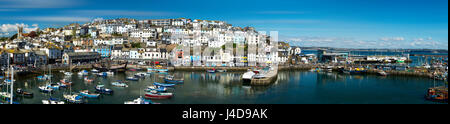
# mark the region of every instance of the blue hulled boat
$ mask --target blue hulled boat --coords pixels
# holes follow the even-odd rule
[[[133,77],[127,77],[126,80],[137,81],[139,81],[139,78]]]
[[[184,83],[184,80],[180,79],[175,79],[174,76],[166,76],[168,77],[164,78],[164,81],[167,83]]]
[[[154,85],[157,86],[168,87],[172,87],[176,85],[177,84],[166,84],[155,82],[154,81]]]
[[[96,91],[97,92],[103,94],[113,94],[113,90],[105,88],[105,86],[103,85],[98,85],[95,87]]]
[[[83,90],[85,91],[80,91],[80,95],[87,98],[97,98],[101,95],[99,94],[91,93],[87,90]]]

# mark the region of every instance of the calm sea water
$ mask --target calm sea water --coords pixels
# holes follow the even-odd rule
[[[297,71],[295,72],[280,72],[279,77],[277,82],[270,86],[243,86],[240,80],[241,73],[217,73],[213,74],[198,72],[183,72],[169,73],[177,77],[185,79],[185,84],[179,85],[169,91],[176,93],[172,99],[164,100],[152,100],[155,102],[165,104],[438,104],[434,102],[426,101],[424,97],[427,88],[437,85],[445,85],[443,82],[435,81],[425,78],[411,77],[398,77],[394,76],[382,77],[374,75],[349,75],[334,73],[322,73]],[[90,75],[89,77],[96,80],[92,83],[87,83],[82,80],[84,79],[76,74],[70,77],[66,77],[62,74],[56,73],[53,82],[57,82],[61,79],[66,78],[71,80],[75,83],[72,88],[73,93],[82,90],[96,91],[94,87],[98,84],[105,84],[107,88],[114,89],[114,95],[104,95],[98,99],[87,99],[88,104],[122,104],[127,101],[137,98],[144,93],[142,88],[155,82],[162,82],[162,78],[165,74],[153,74],[144,79],[134,82],[130,80],[128,88],[122,88],[114,87],[109,83],[119,80],[124,80],[126,76],[131,76],[138,72],[117,73],[115,76],[106,78]],[[20,98],[16,100],[22,104],[41,104],[41,100],[50,98],[49,94],[39,92],[38,86],[46,84],[46,82],[36,80],[34,75],[29,77],[20,77],[15,85],[16,86],[32,92],[36,95],[32,99]],[[62,98],[62,93],[71,91],[68,89],[61,89],[50,96],[56,98]]]

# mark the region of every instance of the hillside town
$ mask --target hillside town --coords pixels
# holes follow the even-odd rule
[[[241,51],[249,49],[247,44],[257,44],[268,50],[271,42],[269,36],[258,32],[253,27],[235,27],[223,21],[195,20],[181,18],[179,19],[165,19],[143,20],[129,19],[123,18],[121,19],[97,20],[84,24],[79,24],[75,23],[57,28],[51,28],[39,29],[27,33],[23,32],[23,27],[18,27],[18,32],[14,36],[2,43],[0,64],[3,68],[9,64],[19,66],[29,66],[38,67],[43,65],[54,64],[67,65],[74,64],[95,63],[102,59],[119,60],[126,60],[135,63],[146,65],[156,61],[164,62],[168,65],[172,65],[195,66],[192,64],[188,65],[195,57],[185,54],[191,51],[183,51],[182,46],[199,46],[203,52],[208,48],[212,48],[215,53],[215,55],[199,57],[204,64],[198,66],[247,66],[247,61],[258,61],[265,64],[269,61],[285,63],[290,55],[296,50],[292,50],[288,43],[283,42],[279,42],[278,54],[269,55],[269,54],[262,56],[255,53],[245,52],[248,54],[237,55],[236,49],[246,47]],[[225,49],[226,43],[231,43],[234,48],[234,53],[230,53],[230,49]],[[181,58],[180,63],[170,63],[169,60],[176,58]],[[181,37],[175,37],[176,34]]]
[[[18,27],[17,34],[1,42],[0,57],[0,65],[4,73],[9,65],[13,65],[19,73],[27,74],[33,70],[46,71],[49,64],[56,68],[60,67],[65,70],[80,66],[91,65],[82,69],[90,69],[94,64],[116,63],[125,62],[130,66],[146,68],[157,66],[173,67],[263,67],[272,65],[291,66],[308,66],[305,68],[314,68],[318,67],[327,68],[354,68],[358,67],[371,68],[388,68],[402,71],[406,71],[413,68],[401,63],[412,63],[411,56],[421,56],[408,54],[396,55],[381,55],[373,56],[352,54],[347,50],[318,49],[316,54],[302,52],[302,47],[292,46],[286,41],[279,41],[277,32],[266,32],[258,31],[251,27],[237,27],[223,21],[195,20],[183,18],[175,19],[158,19],[142,20],[123,18],[117,19],[99,19],[83,24],[74,23],[57,28],[51,27],[24,33],[23,27]],[[422,62],[420,66],[425,68],[429,73],[438,71],[440,76],[446,70],[448,58],[444,56],[426,56],[440,59]],[[431,69],[427,66],[441,65],[437,68]],[[417,68],[411,72],[422,72]]]

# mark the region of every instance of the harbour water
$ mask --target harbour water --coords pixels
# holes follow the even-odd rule
[[[240,79],[241,73],[234,72],[218,73],[194,72],[174,72],[168,73],[178,78],[184,78],[185,83],[177,86],[169,91],[175,94],[172,99],[162,100],[153,100],[153,102],[165,104],[440,104],[438,103],[425,100],[424,95],[429,87],[447,85],[442,81],[435,81],[431,79],[418,77],[411,77],[389,76],[385,77],[374,75],[351,75],[335,73],[323,73],[303,71],[292,71],[294,72],[280,71],[278,79],[273,85],[267,86],[247,86],[243,85]],[[98,99],[86,99],[87,104],[122,104],[126,101],[130,101],[144,94],[143,88],[155,82],[163,82],[162,78],[165,74],[154,73],[139,81],[129,81],[128,88],[111,87],[111,82],[122,80],[129,76],[133,76],[136,72],[130,72],[123,73],[119,73],[107,78],[97,76],[90,74],[89,77],[96,80],[91,83],[85,82],[82,77],[75,74],[69,78],[60,73],[55,73],[52,82],[59,82],[59,80],[66,78],[74,82],[71,91],[78,92],[82,90],[86,90],[95,91],[96,84],[103,84],[114,91],[114,95],[103,95]],[[44,85],[48,82],[43,81],[39,81],[33,76],[16,78],[15,88],[21,88],[34,94],[34,98],[18,98],[16,101],[22,104],[42,104],[41,100],[50,98],[49,94],[39,92],[38,86]],[[71,90],[68,89],[60,89],[50,97],[63,99],[62,94]],[[5,91],[5,87],[0,90]]]

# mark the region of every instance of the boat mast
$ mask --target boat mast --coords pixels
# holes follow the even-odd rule
[[[10,98],[10,104],[13,104],[13,92],[14,78],[14,73],[12,73],[11,80],[11,85]],[[14,68],[12,66],[12,72],[14,72]]]

